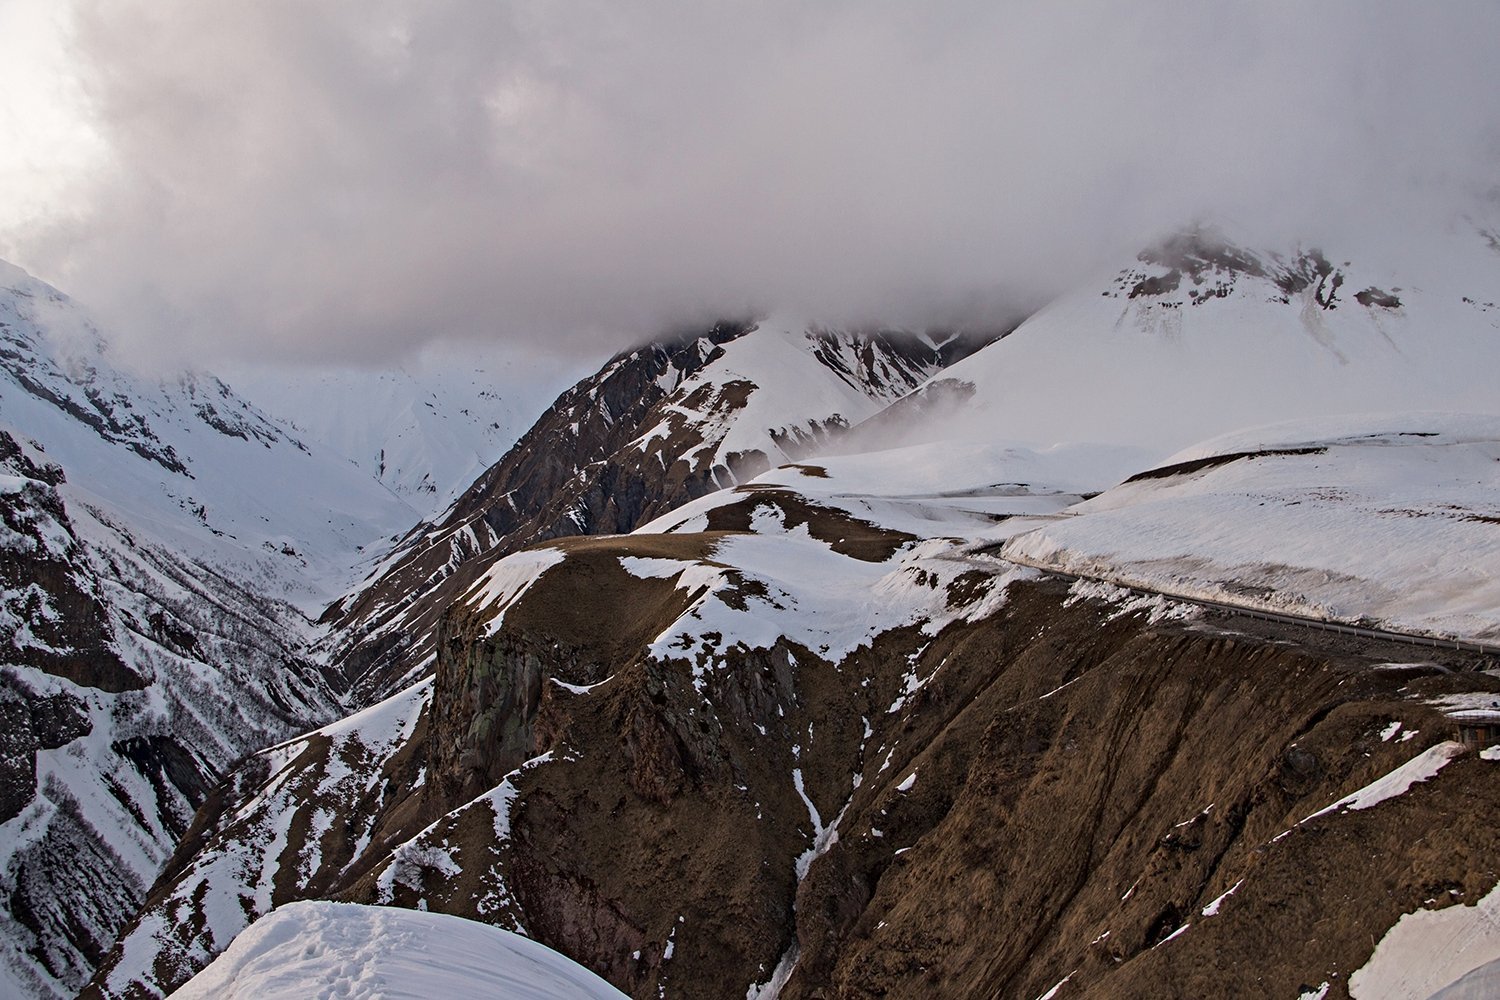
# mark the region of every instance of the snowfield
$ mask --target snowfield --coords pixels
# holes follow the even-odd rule
[[[1219,438],[1179,453],[1160,466],[1067,511],[1068,515],[1009,541],[1003,554],[1028,564],[1180,596],[1353,624],[1376,623],[1391,630],[1486,642],[1500,641],[1500,417],[1423,413],[1295,422]]]
[[[890,432],[908,441],[939,440],[961,433],[983,441],[998,436],[1044,446],[1057,442],[1109,442],[1147,448],[1160,457],[1210,436],[1274,421],[1382,410],[1458,410],[1500,414],[1500,393],[1482,373],[1500,370],[1500,310],[1496,310],[1498,255],[1484,232],[1469,223],[1422,237],[1431,247],[1423,273],[1412,273],[1409,259],[1398,275],[1377,257],[1348,259],[1294,247],[1277,254],[1247,250],[1213,227],[1181,234],[1052,302],[1003,339],[940,372],[929,381],[960,390],[953,403],[933,405],[924,419],[903,421]]]
[[[348,459],[408,502],[422,517],[434,517],[477,477],[499,459],[557,394],[587,373],[574,364],[560,369],[556,358],[541,359],[519,350],[481,343],[431,347],[395,369],[333,368],[313,370],[241,366],[224,373],[238,391],[299,437],[320,443]]]
[[[558,953],[519,935],[453,916],[392,908],[322,902],[299,902],[286,905],[259,919],[236,938],[227,951],[175,993],[176,1000],[304,1000],[311,997],[372,998],[423,1000],[490,997],[511,1000],[617,1000],[625,996],[597,976]]]
[[[1472,905],[1455,905],[1436,910],[1420,910],[1404,915],[1380,941],[1368,963],[1349,977],[1350,994],[1357,1000],[1469,1000],[1495,996],[1500,960],[1500,886]]]

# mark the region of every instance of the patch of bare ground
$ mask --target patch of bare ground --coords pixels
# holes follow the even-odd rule
[[[870,562],[885,562],[904,545],[916,540],[915,536],[858,519],[845,512],[813,503],[798,493],[779,487],[752,484],[737,490],[743,499],[716,507],[707,514],[709,531],[749,532],[757,512],[771,512],[788,530],[805,526],[812,537],[827,544],[841,555]]]
[[[639,996],[719,997],[764,980],[795,940],[798,962],[783,997],[1037,996],[1070,974],[1069,990],[1088,996],[1294,995],[1306,983],[1343,983],[1402,911],[1475,899],[1494,883],[1500,837],[1485,820],[1500,803],[1500,783],[1486,762],[1466,756],[1433,780],[1370,811],[1301,820],[1451,734],[1443,717],[1411,697],[1412,672],[1374,670],[1365,656],[1116,616],[1090,601],[1064,607],[1059,587],[1017,585],[1005,610],[988,621],[951,627],[934,640],[896,631],[837,666],[798,648],[725,653],[726,666],[695,688],[691,660],[635,658],[605,687],[555,703],[545,742],[563,758],[522,776],[507,874],[528,930]],[[795,861],[814,844],[816,825],[791,776],[798,771],[822,827],[839,817],[838,836],[798,880]],[[1378,734],[1392,719],[1421,734],[1412,742],[1382,741]],[[1200,911],[1236,883],[1241,887],[1209,918]],[[909,675],[921,679],[912,697],[900,700]]]

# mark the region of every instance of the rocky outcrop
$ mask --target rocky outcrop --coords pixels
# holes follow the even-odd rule
[[[11,435],[0,430],[0,472],[12,478],[0,496],[0,521],[3,525],[3,542],[0,546],[0,645],[6,649],[6,662],[43,671],[84,686],[117,693],[142,688],[146,681],[119,657],[98,578],[84,562],[81,545],[57,488],[66,480],[61,468],[28,451]]]

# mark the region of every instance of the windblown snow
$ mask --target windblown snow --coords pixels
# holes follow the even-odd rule
[[[509,1000],[619,1000],[625,996],[600,978],[560,954],[520,935],[454,916],[385,907],[319,902],[296,902],[265,915],[240,934],[227,951],[175,993],[176,1000],[300,1000],[314,996],[424,1000],[435,997],[494,997]]]

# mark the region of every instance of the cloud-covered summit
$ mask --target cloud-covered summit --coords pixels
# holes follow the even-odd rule
[[[208,6],[188,0],[78,0],[74,61],[111,154],[70,217],[4,242],[33,270],[103,308],[157,354],[194,348],[199,356],[396,356],[436,338],[511,338],[563,350],[618,344],[655,326],[700,316],[776,308],[832,319],[932,323],[997,321],[1139,240],[1206,212],[1246,221],[1272,238],[1325,239],[1372,222],[1397,227],[1458,191],[1491,183],[1500,111],[1499,9],[1492,4],[1268,3],[1190,7],[1166,2],[682,3],[294,0]]]

